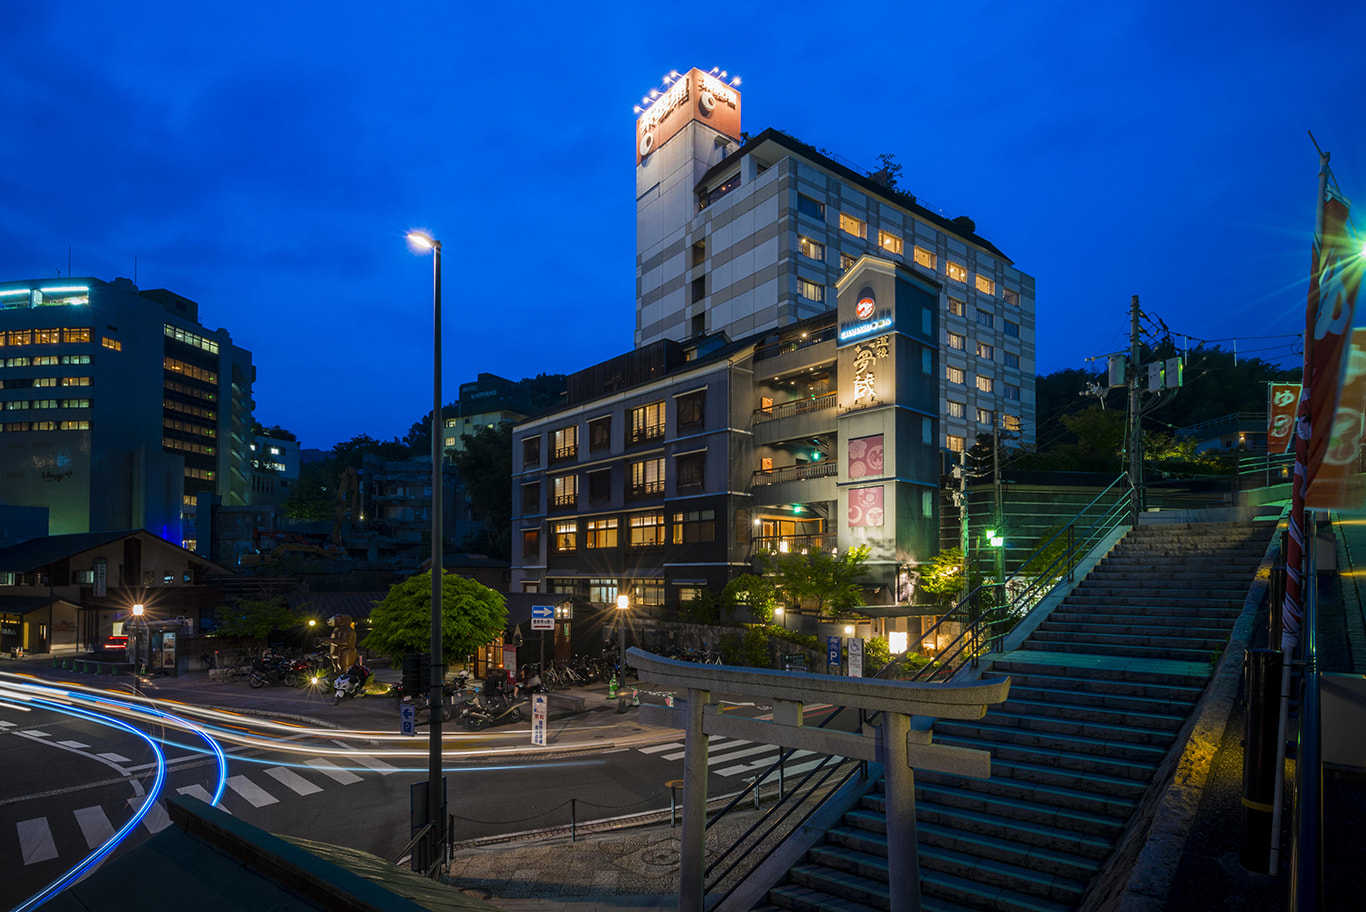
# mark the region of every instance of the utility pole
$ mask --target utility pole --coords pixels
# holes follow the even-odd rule
[[[960,452],[959,478],[960,488],[958,497],[960,524],[960,547],[962,562],[962,594],[960,600],[965,600],[970,593],[969,554],[969,508],[968,487],[967,452],[966,448]]]
[[[1140,315],[1139,296],[1134,294],[1131,301],[1131,343],[1129,361],[1129,480],[1131,488],[1131,512],[1132,524],[1137,525],[1139,514],[1142,510],[1143,489],[1139,392],[1140,327],[1139,320]]]
[[[994,532],[1002,539],[1002,544],[993,546],[995,553],[995,574],[998,591],[997,607],[1005,605],[1004,553],[1003,492],[999,453],[1000,443],[1000,427],[1003,416],[997,412],[993,421],[993,464],[995,513],[994,524]]]

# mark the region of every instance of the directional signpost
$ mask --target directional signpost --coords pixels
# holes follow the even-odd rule
[[[829,673],[833,674],[837,673],[841,663],[842,650],[841,645],[841,638],[836,635],[827,636],[827,661]]]
[[[554,630],[554,622],[555,610],[553,606],[532,606],[531,611],[531,630]]]
[[[411,704],[402,704],[400,707],[401,729],[401,734],[407,736],[416,736],[416,707]]]

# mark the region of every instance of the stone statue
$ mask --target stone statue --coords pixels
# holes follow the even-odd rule
[[[335,672],[339,675],[345,673],[358,659],[356,644],[357,638],[353,619],[348,615],[334,615],[326,621],[332,629],[330,637],[323,641],[328,643],[331,661]]]

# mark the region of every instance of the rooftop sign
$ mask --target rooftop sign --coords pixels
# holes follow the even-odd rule
[[[695,68],[680,76],[673,74],[665,78],[665,85],[647,95],[637,109],[640,113],[636,126],[637,164],[641,162],[694,120],[704,123],[721,133],[738,140],[740,136],[740,94],[734,86],[740,81],[738,77],[728,78],[726,72],[715,70],[707,74]]]

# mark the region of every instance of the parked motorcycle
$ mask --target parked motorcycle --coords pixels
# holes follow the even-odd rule
[[[355,662],[347,669],[346,673],[338,676],[334,682],[334,705],[339,703],[344,699],[363,695],[367,684],[373,675],[367,667]]]
[[[478,700],[462,704],[460,718],[467,730],[474,731],[505,722],[519,722],[522,718],[520,705],[507,689],[505,674],[500,672],[490,676],[485,682]]]

